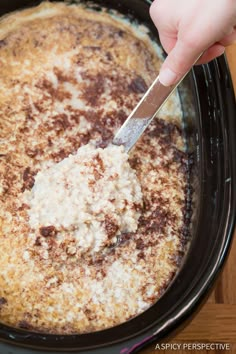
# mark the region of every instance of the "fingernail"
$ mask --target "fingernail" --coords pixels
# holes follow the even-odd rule
[[[177,80],[178,78],[177,74],[168,68],[165,68],[160,71],[159,78],[160,82],[165,86],[170,86],[174,84]]]

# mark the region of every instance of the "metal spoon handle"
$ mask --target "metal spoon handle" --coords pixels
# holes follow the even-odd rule
[[[187,73],[173,86],[164,86],[159,80],[159,76],[156,78],[145,94],[142,98],[116,134],[114,138],[112,143],[115,145],[124,145],[126,152],[129,152],[136,142],[141,135],[161,108],[168,98],[183,79]]]
[[[134,145],[161,108],[166,101],[176,88],[182,81],[189,72],[191,70],[187,70],[180,78],[177,83],[171,86],[164,86],[159,80],[159,76],[156,78],[145,94],[131,113],[117,133],[114,138],[112,142],[115,145],[124,145],[126,152],[129,152]],[[196,63],[203,54],[203,51],[196,59],[193,64],[194,66]]]

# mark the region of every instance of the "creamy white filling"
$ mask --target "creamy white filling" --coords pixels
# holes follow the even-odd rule
[[[25,201],[29,204],[29,223],[32,229],[36,230],[42,227],[55,226],[61,240],[68,236],[73,238],[77,247],[83,251],[91,250],[95,252],[110,244],[111,240],[114,242],[116,236],[123,232],[133,232],[137,229],[142,203],[142,191],[135,172],[128,163],[128,155],[121,146],[110,146],[104,149],[96,148],[91,144],[80,147],[75,155],[71,155],[60,162],[38,172],[32,190],[24,192]]]

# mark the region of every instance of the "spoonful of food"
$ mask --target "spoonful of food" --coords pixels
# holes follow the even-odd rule
[[[157,77],[147,91],[134,109],[121,127],[116,134],[112,142],[115,145],[123,145],[126,152],[129,152],[134,145],[145,130],[162,107],[169,97],[182,81],[189,71],[183,75],[175,85],[169,86],[164,86],[160,81],[158,75]],[[200,57],[200,55],[194,63],[195,64]]]

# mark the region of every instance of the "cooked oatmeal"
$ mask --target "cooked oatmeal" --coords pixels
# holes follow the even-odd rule
[[[69,5],[46,2],[37,7],[6,16],[0,22],[0,207],[0,322],[21,328],[50,333],[82,333],[111,327],[126,321],[147,309],[160,298],[178,269],[185,251],[188,238],[191,213],[191,191],[188,180],[189,161],[185,149],[180,102],[177,94],[171,98],[128,156],[122,151],[122,147],[109,147],[114,135],[156,76],[162,60],[160,48],[149,39],[147,28],[125,21],[120,15],[86,9],[81,5]]]
[[[78,252],[83,253],[89,251],[95,253],[116,243],[118,236],[122,233],[136,232],[138,225],[138,221],[142,207],[142,194],[140,185],[134,170],[130,167],[127,154],[122,146],[110,146],[104,149],[88,144],[79,148],[76,154],[70,156],[38,172],[35,178],[34,185],[30,191],[26,190],[24,194],[25,203],[29,206],[29,224],[35,234],[49,233],[53,232],[61,242],[69,238],[73,243],[74,254]]]

